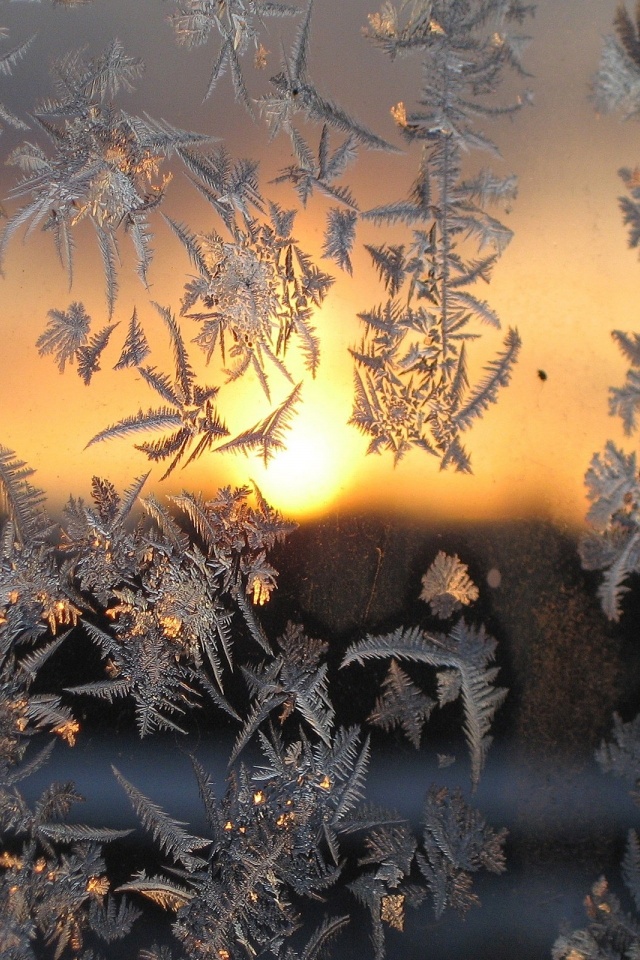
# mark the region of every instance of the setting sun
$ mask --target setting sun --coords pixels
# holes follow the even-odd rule
[[[237,459],[238,482],[249,472],[268,502],[289,516],[299,518],[315,515],[335,502],[349,485],[357,456],[361,455],[357,435],[347,428],[338,432],[331,420],[321,415],[317,408],[302,408],[287,438],[287,449],[277,454],[266,468],[260,461],[253,462],[247,471],[246,461]]]

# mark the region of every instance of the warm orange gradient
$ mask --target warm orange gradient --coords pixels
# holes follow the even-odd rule
[[[472,163],[490,164],[499,174],[518,173],[521,192],[505,219],[515,237],[494,271],[492,282],[477,292],[497,310],[505,326],[517,326],[524,345],[512,383],[466,437],[475,474],[468,477],[440,471],[436,459],[414,452],[395,468],[388,457],[365,457],[367,441],[348,425],[352,400],[352,361],[347,349],[360,339],[357,313],[381,302],[384,294],[360,244],[390,240],[391,234],[369,228],[359,232],[353,279],[340,276],[316,319],[324,356],[317,380],[304,383],[304,404],[291,432],[289,447],[266,471],[258,457],[208,455],[156,487],[162,470],[155,466],[148,488],[169,493],[185,488],[212,496],[219,485],[255,481],[269,501],[295,519],[335,510],[381,510],[411,514],[420,519],[502,519],[540,515],[571,525],[581,524],[585,509],[583,475],[593,454],[610,438],[622,443],[621,429],[607,414],[607,386],[622,383],[626,364],[611,341],[610,329],[639,330],[640,263],[629,249],[616,198],[622,192],[616,169],[640,161],[639,127],[596,115],[588,99],[588,83],[598,63],[602,33],[609,32],[616,4],[598,0],[541,0],[535,20],[526,29],[533,37],[526,59],[536,104],[509,121],[485,129],[500,145],[504,160],[470,158]],[[50,358],[38,359],[34,345],[51,308],[65,309],[72,300],[83,301],[97,329],[107,321],[96,239],[85,224],[78,231],[74,286],[70,293],[49,236],[37,232],[23,244],[16,238],[10,246],[0,287],[0,441],[37,469],[36,483],[47,491],[54,511],[72,494],[87,496],[92,474],[108,477],[121,488],[150,467],[127,439],[83,448],[92,435],[123,416],[156,404],[156,398],[134,371],[112,372],[134,304],[154,350],[148,361],[170,372],[166,336],[151,299],[178,311],[184,280],[190,269],[187,258],[159,216],[152,217],[156,250],[149,293],[137,281],[128,238],[122,237],[121,289],[114,318],[121,322],[91,387],[85,388],[72,368],[61,377]],[[175,50],[160,29],[169,54],[162,105],[152,75],[137,107],[185,128],[217,130],[233,156],[264,154],[264,186],[283,206],[294,206],[295,198],[286,187],[266,187],[266,180],[291,159],[285,140],[268,145],[264,127],[248,125],[240,107],[230,128],[229,85],[221,84],[217,102],[199,107],[201,89],[184,91],[186,61],[206,84],[207,56]],[[418,64],[400,63],[397,72],[355,32],[349,41],[350,59],[332,47],[335,60],[311,64],[320,86],[385,136],[396,139],[388,109],[401,98],[409,105],[419,77]],[[362,153],[348,180],[364,207],[405,196],[416,169],[416,154],[400,157]],[[243,429],[265,416],[268,410],[255,383],[221,385],[219,410],[231,429]],[[220,229],[219,221],[176,168],[165,211],[196,230]],[[298,241],[320,258],[325,204],[313,203],[299,215]],[[487,328],[470,348],[472,382],[501,346],[503,333]],[[326,42],[333,0],[316,3],[315,43]],[[204,382],[224,383],[218,369],[206,370],[195,347],[192,355]],[[291,387],[272,374],[273,404],[281,401]],[[359,24],[377,4],[357,2]],[[152,42],[134,31],[128,45]],[[183,322],[187,340],[196,333],[189,321]],[[10,173],[2,173],[7,191],[12,182]],[[372,76],[380,79],[371,98]],[[125,15],[116,4],[115,20]]]

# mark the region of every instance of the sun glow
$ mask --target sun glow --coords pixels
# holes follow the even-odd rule
[[[316,405],[309,404],[305,410],[304,406],[287,436],[287,448],[276,455],[266,467],[259,460],[248,467],[238,458],[237,465],[239,481],[249,473],[269,503],[289,517],[297,518],[308,517],[318,514],[339,498],[349,486],[358,454],[353,448],[359,446],[353,431],[345,425],[343,429],[337,428],[327,415],[326,407],[320,411]]]
[[[287,449],[278,454],[267,468],[263,467],[253,473],[253,478],[268,501],[279,509],[292,516],[309,516],[319,512],[337,498],[345,483],[348,467],[335,442],[326,435],[314,436],[296,430],[292,435]]]
[[[618,420],[608,416],[608,387],[622,384],[626,366],[608,330],[633,328],[638,272],[616,201],[620,188],[616,173],[626,148],[627,128],[614,116],[597,119],[584,91],[599,55],[600,33],[610,28],[606,5],[589,0],[590,18],[567,7],[564,34],[554,17],[539,17],[530,51],[537,96],[546,109],[525,110],[491,129],[506,158],[503,173],[518,172],[521,193],[504,217],[514,236],[492,275],[488,294],[481,283],[477,292],[508,326],[518,327],[524,345],[510,385],[500,393],[497,405],[476,421],[463,439],[472,458],[473,476],[440,472],[437,458],[413,450],[394,469],[391,456],[366,457],[367,441],[354,427],[345,426],[353,406],[353,360],[348,350],[358,346],[363,330],[358,314],[385,302],[385,293],[363,244],[412,242],[401,224],[381,231],[371,220],[359,223],[351,277],[322,259],[323,209],[299,210],[294,234],[320,267],[336,274],[336,281],[313,320],[321,345],[321,359],[315,381],[298,360],[293,339],[286,360],[293,382],[303,381],[303,401],[283,438],[287,446],[265,470],[258,456],[210,453],[159,483],[167,463],[151,464],[132,444],[157,441],[161,433],[135,434],[84,449],[86,442],[109,424],[157,403],[137,369],[113,370],[134,305],[151,344],[151,364],[173,376],[173,360],[164,328],[139,283],[133,246],[122,243],[118,298],[113,319],[120,324],[88,389],[73,368],[61,375],[51,356],[38,356],[35,346],[52,308],[68,312],[70,301],[82,302],[96,329],[106,320],[101,260],[86,214],[76,226],[76,266],[72,293],[65,273],[52,255],[51,237],[36,230],[25,245],[14,241],[6,251],[2,289],[3,376],[0,380],[0,442],[37,471],[34,483],[46,491],[50,512],[58,514],[70,495],[88,497],[92,475],[108,478],[121,492],[152,466],[144,492],[163,498],[187,488],[211,499],[221,485],[244,486],[252,479],[283,515],[304,519],[326,510],[407,513],[427,521],[519,518],[536,514],[581,525],[587,507],[583,477],[592,457],[610,437],[618,445],[627,443]],[[292,388],[271,365],[268,370],[272,401],[266,399],[253,373],[229,383],[223,369],[204,366],[190,319],[178,318],[199,383],[220,385],[216,408],[232,437],[262,420]],[[349,169],[349,182],[364,208],[395,201],[415,176],[415,156],[407,152],[404,169],[396,155],[373,150]],[[151,270],[152,299],[177,314],[190,264],[168,227],[157,218],[153,222],[156,250]],[[187,178],[179,176],[170,184],[168,212],[202,237],[221,226]],[[241,108],[232,115],[222,98],[219,113],[231,157],[256,156],[265,148],[264,131],[257,126],[249,133]],[[470,382],[482,382],[484,365],[500,350],[503,333],[487,329],[469,351]],[[162,171],[145,155],[131,174],[152,198],[163,187]],[[399,106],[409,87],[403,82],[379,98],[379,116],[370,115],[372,129],[388,130],[390,103]],[[274,143],[265,153],[260,180],[263,186],[290,160],[289,148]],[[182,116],[180,61],[176,58],[166,108],[176,120]],[[562,52],[568,35],[581,37],[579,70]],[[114,169],[127,167],[127,146],[114,140],[108,147]],[[287,184],[273,185],[267,193],[286,207],[296,202]],[[60,632],[73,611],[50,608],[45,612]],[[14,187],[15,174],[2,173],[2,198]],[[389,24],[375,13],[370,28],[383,36]],[[195,114],[192,125],[197,131],[211,120]],[[138,38],[155,58],[152,35]],[[339,84],[332,58],[327,82]],[[631,160],[630,187],[640,180]],[[430,34],[443,29],[433,20]]]

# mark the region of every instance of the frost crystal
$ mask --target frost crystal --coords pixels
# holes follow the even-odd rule
[[[461,563],[456,554],[452,557],[440,551],[426,573],[422,577],[422,590],[419,598],[430,605],[434,615],[443,619],[450,617],[452,613],[463,605],[468,605],[476,600],[479,595],[478,589],[469,577],[467,565]]]

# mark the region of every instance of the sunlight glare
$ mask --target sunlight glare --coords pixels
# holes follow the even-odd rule
[[[322,422],[318,411],[309,409],[301,414],[287,437],[287,449],[277,454],[266,468],[261,461],[251,465],[249,473],[269,503],[278,509],[287,517],[298,518],[311,516],[319,513],[340,497],[349,483],[354,464],[353,448],[353,436],[347,428],[343,431]]]

